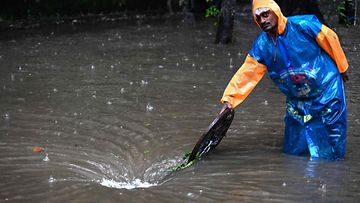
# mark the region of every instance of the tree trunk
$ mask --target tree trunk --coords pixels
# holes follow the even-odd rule
[[[194,10],[194,0],[184,0],[184,20],[185,22],[190,24],[195,23]]]
[[[341,14],[343,15],[339,15],[339,23],[341,24],[354,25],[355,23],[355,1],[357,0],[343,0],[344,8],[344,13]]]
[[[287,16],[299,15],[310,14],[314,15],[318,18],[321,23],[326,24],[323,16],[319,9],[318,2],[317,0],[274,0],[277,2],[281,9],[284,15]]]
[[[219,17],[218,26],[216,36],[215,43],[227,44],[233,41],[232,33],[233,33],[234,20],[235,12],[236,0],[222,0],[221,5],[221,9]]]
[[[173,15],[174,13],[172,9],[172,0],[167,0],[167,7],[170,15]]]
[[[308,7],[308,14],[312,14],[316,15],[316,16],[319,20],[321,23],[326,24],[326,23],[322,14],[320,10],[318,5],[318,1],[316,0],[309,0]]]
[[[355,1],[354,10],[355,8],[354,15],[354,21],[353,25],[355,26],[357,23],[358,18],[357,20],[358,10],[358,0],[353,0]]]

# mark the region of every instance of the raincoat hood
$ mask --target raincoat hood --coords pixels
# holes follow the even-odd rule
[[[269,8],[277,15],[278,19],[278,26],[277,30],[279,34],[282,34],[284,32],[287,20],[287,19],[282,13],[279,6],[278,5],[275,1],[271,0],[253,0],[252,5],[252,12],[255,23],[260,27],[256,21],[255,14],[256,9],[261,8]]]

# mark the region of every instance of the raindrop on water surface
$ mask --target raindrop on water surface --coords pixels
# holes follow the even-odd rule
[[[187,197],[191,198],[195,198],[196,196],[196,195],[190,192],[188,194],[187,192]]]
[[[143,80],[141,80],[141,84],[140,82],[141,86],[145,86],[148,85],[148,82]]]
[[[51,174],[48,180],[49,183],[51,183],[55,182],[55,180]]]
[[[44,163],[45,162],[51,161],[50,160],[48,156],[48,154],[47,153],[43,159]]]
[[[326,184],[320,184],[319,190],[322,192],[327,192]]]
[[[151,106],[149,102],[146,106],[146,110],[149,112],[153,110],[154,108],[152,105]]]
[[[9,113],[5,113],[4,116],[5,119],[8,120],[10,119],[10,114]]]
[[[229,63],[229,68],[231,68],[232,70],[233,66],[232,61],[233,61],[231,57]]]

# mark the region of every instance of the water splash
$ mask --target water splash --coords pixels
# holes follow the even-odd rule
[[[121,189],[129,189],[127,190],[138,188],[147,188],[155,186],[157,186],[157,184],[155,184],[147,182],[143,182],[139,179],[134,179],[133,181],[127,182],[118,182],[112,179],[107,179],[103,178],[100,182],[99,180],[100,185],[107,187]]]

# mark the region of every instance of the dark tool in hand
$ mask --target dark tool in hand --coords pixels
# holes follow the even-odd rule
[[[174,171],[179,170],[186,168],[194,163],[198,159],[208,152],[216,147],[220,143],[222,139],[226,134],[231,124],[235,114],[234,108],[226,108],[222,113],[217,116],[209,126],[204,134],[200,138],[194,147],[190,154],[186,154],[184,158],[185,162],[178,166],[173,169]]]

